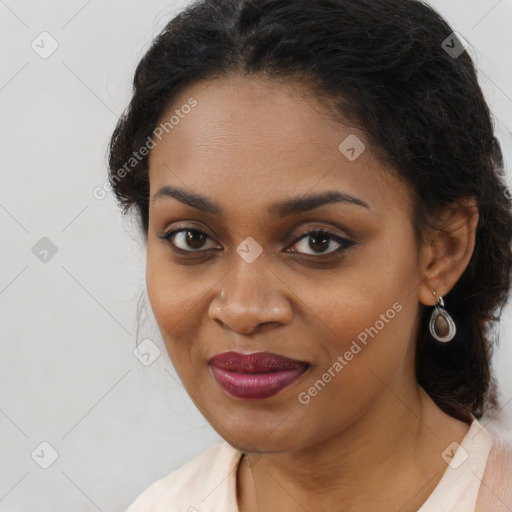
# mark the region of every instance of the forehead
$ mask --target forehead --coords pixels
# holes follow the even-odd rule
[[[329,115],[328,107],[311,95],[308,89],[298,84],[242,77],[226,77],[218,80],[196,83],[181,92],[161,117],[159,126],[173,117],[173,125],[168,124],[149,156],[150,192],[151,197],[163,186],[171,184],[203,193],[223,204],[241,202],[248,207],[254,203],[274,203],[275,199],[333,188],[362,198],[376,208],[409,200],[408,187],[376,158],[363,132],[354,126],[334,121]],[[191,104],[191,98],[196,103],[192,108],[184,107]]]

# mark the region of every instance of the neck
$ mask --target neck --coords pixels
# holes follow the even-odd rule
[[[385,512],[389,503],[389,510],[405,512],[417,510],[436,486],[447,466],[439,454],[454,440],[461,442],[469,426],[443,413],[418,385],[406,396],[397,397],[391,389],[386,387],[376,405],[342,431],[314,444],[289,452],[263,455],[252,468],[250,455],[239,467],[239,476],[241,492],[242,512],[282,509],[286,511],[324,509],[338,510],[343,503],[343,510],[378,510]]]

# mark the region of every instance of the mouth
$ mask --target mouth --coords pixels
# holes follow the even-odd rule
[[[303,375],[311,365],[306,362],[288,358],[277,354],[266,352],[260,352],[248,354],[243,354],[238,352],[231,351],[218,354],[209,359],[210,368],[214,378],[221,387],[232,396],[244,399],[262,399],[271,397],[289,387]]]

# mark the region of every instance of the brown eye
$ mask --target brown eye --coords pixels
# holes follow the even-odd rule
[[[182,252],[199,252],[212,248],[204,247],[205,243],[210,237],[205,233],[197,229],[184,228],[172,231],[159,237],[166,240],[167,240],[172,247]]]
[[[292,252],[296,252],[308,255],[317,255],[330,254],[336,252],[341,252],[356,244],[348,240],[328,231],[316,230],[304,234],[300,239],[295,242],[294,246],[297,246],[301,249],[292,249]],[[309,250],[313,252],[306,252]]]
[[[303,234],[292,246],[291,252],[303,254],[311,256],[321,256],[336,253],[340,253],[356,244],[347,239],[325,230],[314,230]],[[203,231],[197,229],[184,227],[180,229],[174,230],[159,236],[159,238],[166,240],[174,251],[180,253],[206,253],[219,248],[213,243],[213,239]],[[212,240],[213,245],[208,246],[208,240]],[[296,245],[298,248],[293,249]]]

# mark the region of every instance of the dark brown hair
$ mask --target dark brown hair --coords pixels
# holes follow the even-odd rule
[[[493,343],[491,322],[498,320],[509,294],[512,262],[512,226],[511,197],[505,186],[502,154],[471,58],[465,50],[459,56],[447,51],[457,43],[448,24],[429,6],[417,0],[199,0],[172,19],[154,41],[136,68],[131,102],[117,124],[109,146],[110,184],[124,213],[135,206],[146,241],[148,228],[149,184],[147,157],[141,158],[129,172],[119,172],[152,135],[158,121],[180,91],[193,83],[233,74],[291,80],[310,85],[313,93],[332,109],[333,116],[349,120],[361,128],[390,169],[408,182],[416,202],[412,220],[419,243],[438,211],[464,198],[476,198],[479,211],[475,250],[467,268],[444,301],[458,328],[455,338],[448,343],[435,342],[428,331],[429,308],[424,306],[417,342],[416,379],[444,412],[468,422],[471,413],[480,418],[488,404],[498,404],[490,369]]]

